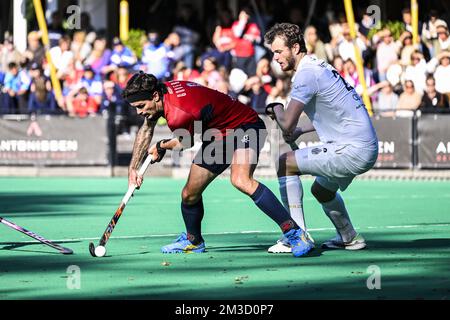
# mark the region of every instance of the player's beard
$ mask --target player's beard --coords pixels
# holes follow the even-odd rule
[[[283,69],[284,72],[288,72],[294,70],[295,68],[296,61],[295,61],[294,57],[290,57],[286,59],[286,64],[284,68]]]

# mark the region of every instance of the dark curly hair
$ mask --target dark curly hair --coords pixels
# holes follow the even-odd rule
[[[135,73],[130,79],[127,84],[122,94],[122,98],[126,99],[130,96],[138,93],[147,92],[152,95],[156,90],[161,94],[167,93],[167,88],[163,83],[159,82],[157,78],[154,75],[145,73],[141,70],[139,73]]]
[[[277,36],[285,40],[285,43],[288,48],[292,48],[297,42],[300,46],[300,52],[307,52],[306,46],[303,35],[299,26],[294,24],[288,23],[277,23],[265,34],[264,39],[266,44],[271,45]]]

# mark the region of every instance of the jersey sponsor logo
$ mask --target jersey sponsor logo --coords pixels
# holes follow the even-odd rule
[[[249,135],[245,135],[241,140],[241,142],[245,144],[249,142],[250,140],[250,139]]]
[[[360,101],[360,96],[356,93],[355,92],[352,96],[355,101]]]

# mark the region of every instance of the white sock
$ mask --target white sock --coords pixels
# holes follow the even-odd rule
[[[306,226],[304,218],[303,205],[303,190],[301,181],[299,176],[286,176],[279,178],[279,182],[281,198],[284,206],[289,211],[292,218],[298,225],[301,228],[306,232]]]
[[[343,200],[339,193],[336,193],[336,198],[329,202],[322,203],[322,207],[326,214],[330,219],[344,242],[348,242],[352,240],[356,236],[356,232],[352,224]]]

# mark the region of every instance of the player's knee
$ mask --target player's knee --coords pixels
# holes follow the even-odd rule
[[[315,181],[312,186],[311,188],[311,192],[316,199],[321,203],[325,203],[331,201],[335,198],[336,194],[336,192],[331,191],[323,187],[318,183]]]
[[[248,191],[249,187],[251,184],[251,179],[248,177],[240,175],[231,175],[231,177],[230,179],[233,186],[240,191],[244,193],[249,193]]]
[[[200,199],[201,198],[201,194],[196,194],[198,193],[193,192],[187,188],[183,188],[182,193],[182,202],[185,204],[189,205],[193,205],[197,203]]]

